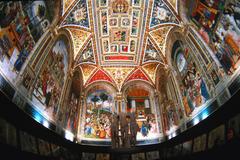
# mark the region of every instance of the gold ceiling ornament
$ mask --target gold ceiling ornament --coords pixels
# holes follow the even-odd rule
[[[155,81],[157,68],[159,64],[160,63],[150,63],[148,64],[147,64],[142,67],[143,69],[147,74],[152,81],[154,85],[155,83]]]
[[[168,1],[175,10],[177,12],[178,12],[177,7],[177,0],[168,0]]]
[[[70,69],[69,72],[69,77],[72,78],[74,74],[75,70],[76,69]]]
[[[82,72],[83,78],[83,85],[84,83],[84,86],[87,81],[95,71],[97,68],[96,66],[88,64],[84,64],[80,65],[80,67]]]
[[[174,101],[170,99],[165,99],[167,100],[163,100],[165,101],[163,102],[166,108],[167,107],[174,107],[176,105],[176,101],[175,103]]]
[[[185,23],[181,22],[180,24],[181,28],[181,31],[184,36],[187,36],[192,25],[193,28],[194,26],[190,23]]]
[[[129,5],[127,1],[125,0],[116,0],[112,2],[112,5],[113,13],[127,13],[129,8]]]
[[[120,91],[123,84],[123,83],[128,76],[134,69],[134,67],[103,67],[104,70],[107,71],[107,72],[112,78],[115,82],[117,86],[119,91]]]
[[[139,58],[141,50],[141,45],[145,40],[143,37],[145,33],[146,22],[148,1],[145,6],[143,0],[132,1],[130,0],[112,0],[110,1],[100,1],[98,5],[94,5],[92,11],[94,17],[93,20],[94,28],[94,32],[96,40],[96,48],[99,59],[100,65],[127,66],[139,65]]]
[[[165,51],[166,39],[168,34],[172,27],[173,26],[163,26],[165,27],[161,27],[160,29],[152,31],[151,33],[150,31],[150,34],[154,40],[157,44],[159,48],[165,57]]]
[[[74,52],[74,59],[75,59],[81,49],[88,39],[89,39],[90,33],[79,29],[68,28],[68,31],[69,29],[73,40]]]
[[[62,15],[64,15],[71,5],[75,0],[63,0],[63,11]]]

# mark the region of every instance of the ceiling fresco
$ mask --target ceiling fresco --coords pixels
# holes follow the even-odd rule
[[[173,26],[166,26],[162,27],[158,29],[151,32],[150,33],[150,34],[157,44],[159,49],[160,49],[162,54],[165,56],[165,50],[166,38],[168,34],[172,27]]]
[[[76,57],[80,50],[86,42],[88,39],[90,35],[90,32],[88,32],[78,29],[70,28],[68,29],[70,32],[72,37],[74,49],[74,58]]]
[[[76,63],[77,65],[85,63],[92,64],[96,64],[95,59],[95,57],[94,52],[92,38],[91,40],[87,42],[87,43],[84,47],[80,54],[77,55],[79,56],[75,59],[76,61]]]
[[[112,78],[104,71],[102,69],[98,69],[95,73],[94,72],[92,77],[90,77],[90,78],[85,85],[88,85],[98,81],[104,81],[112,83],[114,83]]]
[[[144,56],[143,63],[150,62],[162,62],[160,55],[160,53],[156,48],[156,46],[155,48],[153,43],[152,43],[150,39],[147,39],[147,43],[146,48],[144,54]]]
[[[134,69],[133,67],[102,67],[105,68],[103,69],[107,71],[109,75],[111,75],[115,82],[119,90],[120,90],[122,86],[124,81],[131,73]]]
[[[80,26],[85,28],[89,28],[90,24],[89,26],[89,21],[87,0],[78,0],[78,2],[68,14],[64,21],[63,20],[62,25],[73,25]]]
[[[150,82],[148,77],[144,72],[142,69],[137,69],[126,79],[126,83],[127,82],[134,80],[141,80],[145,81]]]
[[[92,75],[97,68],[96,66],[87,64],[84,64],[80,65],[80,67],[82,72],[83,78],[83,84],[85,85],[90,76]]]
[[[156,71],[159,64],[160,63],[149,63],[151,64],[147,64],[142,67],[146,74],[150,76],[149,77],[152,81],[154,84],[156,76]]]
[[[62,15],[64,15],[69,8],[75,0],[62,0],[62,5],[63,3],[62,8]]]
[[[146,20],[147,7],[148,1],[138,0],[139,1],[121,0],[104,1],[95,1],[95,5],[93,5],[94,18],[95,28],[95,34],[97,41],[97,46],[99,55],[100,63],[103,65],[115,64],[123,66],[126,65],[136,65],[140,49],[140,45],[143,38],[141,38],[144,33],[144,28]]]
[[[155,0],[153,5],[151,21],[150,26],[151,28],[159,25],[168,24],[178,24],[178,21],[172,10],[170,8],[164,1],[165,0]]]
[[[155,83],[156,69],[158,65],[164,63],[165,49],[166,39],[168,34],[173,26],[179,25],[180,21],[178,18],[177,0],[62,0],[62,19],[59,23],[60,28],[63,27],[69,30],[71,34],[74,48],[73,47],[75,61],[75,65],[80,67],[83,73],[83,79],[85,86],[89,85],[95,81],[107,81],[111,83],[119,89],[127,82],[135,79],[147,81],[154,84]]]
[[[177,7],[177,0],[168,0],[168,1],[172,7],[173,7],[176,12],[178,12]]]

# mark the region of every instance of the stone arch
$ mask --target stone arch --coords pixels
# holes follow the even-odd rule
[[[160,66],[159,64],[156,70],[156,71],[155,86],[157,91],[160,91],[161,86],[159,82],[161,78],[163,82],[167,82],[165,80],[168,76],[168,74],[166,66],[160,64]]]
[[[149,83],[145,81],[139,80],[133,80],[131,81],[130,81],[124,84],[124,86],[123,86],[121,91],[122,95],[122,99],[123,99],[125,103],[123,104],[122,104],[125,109],[125,113],[127,110],[127,103],[129,103],[127,97],[128,99],[128,92],[133,92],[131,91],[137,90],[141,92],[145,92],[144,91],[146,92],[142,94],[146,94],[145,96],[151,97],[152,99],[150,102],[152,107],[153,105],[154,107],[154,101],[153,103],[154,99],[155,91],[156,91],[154,87],[155,86],[153,86]]]
[[[78,134],[82,141],[86,139],[91,142],[91,140],[93,144],[97,140],[101,139],[101,142],[98,141],[98,144],[102,142],[106,143],[110,141],[111,134],[110,136],[110,134],[111,118],[116,106],[115,100],[117,92],[117,90],[111,83],[107,82],[95,82],[90,85],[85,88],[84,87],[83,102],[81,108],[81,115],[79,120],[81,124],[80,123]]]
[[[173,35],[171,39],[169,39],[167,54],[167,59],[172,75],[174,75],[173,79],[175,80],[177,90],[181,95],[177,96],[182,99],[182,104],[184,108],[186,116],[188,117],[192,117],[195,113],[196,114],[198,109],[197,108],[203,105],[208,101],[210,97],[209,94],[209,90],[207,86],[207,82],[206,78],[207,78],[201,66],[200,66],[196,56],[188,43],[185,38],[185,37],[183,33],[185,33],[178,30],[171,32],[172,36]],[[186,63],[184,70],[180,71],[178,67],[179,67],[177,63],[177,56],[179,55],[181,54],[184,59],[185,59]],[[181,38],[178,37],[183,37]]]
[[[35,67],[33,71],[34,71],[34,79],[30,93],[31,99],[39,108],[48,118],[57,123],[61,123],[62,120],[56,121],[60,118],[61,119],[61,113],[59,116],[59,111],[61,111],[67,91],[69,86],[71,82],[71,76],[73,59],[72,46],[70,42],[70,37],[68,33],[67,33],[65,29],[61,29],[59,30],[55,30],[50,37],[50,41],[44,49],[39,52],[37,57],[34,63]]]
[[[61,117],[63,128],[65,128],[69,131],[75,133],[77,132],[78,126],[79,124],[80,110],[82,99],[81,99],[83,87],[83,84],[81,72],[79,68],[77,68],[70,73],[70,78],[71,78],[66,88],[63,102],[61,110],[61,113],[69,113],[67,114],[62,114]]]
[[[187,18],[187,14],[186,11],[187,13],[186,8],[187,8],[185,3],[187,2],[179,0],[178,0],[177,4],[178,2],[177,6],[178,4],[178,14],[180,15],[181,19],[183,22],[184,23],[188,23],[189,21],[188,16]]]
[[[80,82],[75,84],[79,86],[76,87],[79,87],[80,95],[80,96],[83,95],[83,89],[84,91],[83,84],[84,84],[83,81],[83,77],[82,72],[79,66],[73,69],[71,75],[73,79],[74,77],[75,76],[73,75],[78,74],[79,77],[78,82]]]
[[[153,95],[154,95],[155,88],[149,83],[145,81],[139,80],[132,80],[134,81],[130,81],[124,84],[122,87],[121,91],[123,95],[125,95],[128,88],[131,87],[136,86],[134,87],[138,86],[136,87],[142,87],[146,90]]]
[[[93,89],[97,89],[97,88],[106,90],[108,91],[115,96],[116,96],[117,92],[117,89],[112,83],[104,81],[99,81],[95,82],[84,88],[84,95],[87,96]]]
[[[173,43],[174,45],[175,41],[180,40],[185,44],[186,44],[185,36],[187,35],[184,35],[184,30],[183,28],[179,26],[174,26],[176,27],[173,27],[169,33],[167,38],[166,41],[166,54],[165,54],[166,56],[166,60],[169,67],[172,67],[172,63],[171,59],[172,51]]]
[[[159,100],[157,95],[156,94],[156,90],[154,86],[153,86],[149,83],[145,81],[138,80],[134,80],[124,84],[121,91],[124,99],[125,100],[126,112],[131,112],[135,113],[137,122],[139,122],[137,126],[141,129],[140,130],[137,135],[137,140],[141,140],[144,137],[148,139],[153,139],[160,136],[162,131],[161,126],[161,121],[157,121],[157,119],[160,119],[160,109],[158,101]],[[146,124],[148,124],[154,128],[149,130],[149,131],[145,136],[144,129],[144,128]],[[142,118],[146,120],[141,122]]]
[[[191,66],[195,66],[194,79],[196,83],[199,82],[199,87],[197,88],[192,85],[194,87],[187,88],[187,92],[195,91],[200,90],[204,88],[209,92],[206,86],[206,76],[202,69],[197,60],[197,56],[192,53],[194,53],[192,47],[195,47],[187,41],[188,31],[185,26],[179,27],[181,26],[175,26],[170,32],[167,38],[166,49],[166,53],[167,67],[159,66],[156,77],[160,77],[160,78],[156,80],[156,87],[160,94],[160,102],[164,108],[161,108],[163,120],[163,127],[166,133],[170,133],[176,129],[179,125],[189,118],[193,116],[198,113],[197,107],[201,107],[205,105],[209,98],[208,92],[206,95],[202,94],[204,92],[197,92],[196,98],[192,101],[195,107],[187,107],[187,98],[190,99],[190,96],[186,97],[184,94],[183,85],[186,78],[185,74],[180,73],[177,66],[176,60],[177,54],[180,54],[180,47],[182,54],[187,55],[187,57],[189,64],[186,69],[186,73],[191,70]],[[196,77],[200,77],[198,81]],[[163,77],[161,80],[161,75]]]
[[[73,43],[71,43],[72,41],[71,36],[69,32],[69,31],[64,28],[60,28],[55,34],[57,34],[56,38],[55,35],[53,40],[56,41],[58,37],[59,38],[61,36],[65,36],[65,37],[69,44],[69,51],[68,49],[69,53],[69,64],[68,62],[69,66],[69,71],[73,68],[74,58],[74,48]]]

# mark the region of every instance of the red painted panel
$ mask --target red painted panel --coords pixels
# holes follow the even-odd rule
[[[130,75],[128,79],[126,80],[128,81],[133,80],[137,79],[136,80],[138,79],[142,80],[149,81],[148,77],[142,72],[143,71],[139,69],[137,70],[136,71],[131,74],[133,75]]]
[[[89,81],[88,84],[93,82],[96,81],[102,80],[105,81],[113,82],[111,78],[103,71],[99,69]]]
[[[133,57],[125,56],[106,56],[105,59],[108,60],[133,60]]]

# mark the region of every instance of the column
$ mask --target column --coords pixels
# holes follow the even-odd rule
[[[82,128],[80,128],[84,125],[83,122],[83,117],[84,111],[83,113],[84,103],[84,97],[82,94],[80,97],[78,108],[79,106],[78,110],[79,114],[78,120],[77,129],[76,133],[77,131],[77,138],[78,142],[80,142],[81,136],[82,131],[81,133]]]
[[[77,134],[81,136],[80,138],[84,136],[84,127],[86,119],[85,114],[87,110],[87,98],[85,94],[83,93],[84,94],[80,97],[82,97],[81,116],[79,119],[80,121],[80,125],[79,128],[80,126],[79,132],[81,133]]]
[[[136,101],[135,100],[131,100],[131,112],[136,112]]]
[[[121,92],[118,92],[116,96],[117,109],[117,113],[126,112],[126,106],[125,102],[124,97],[123,97]]]
[[[114,99],[114,105],[112,109],[112,113],[114,113],[118,114],[118,103],[116,99],[116,96]]]
[[[154,95],[155,103],[156,119],[157,117],[158,129],[159,133],[162,133],[163,131],[163,125],[162,124],[163,120],[161,115],[162,111],[161,109],[162,107],[161,108],[159,101],[160,103],[160,97],[159,99],[160,95],[159,92],[155,91]]]
[[[179,127],[180,126],[184,125],[184,128],[186,128],[186,121],[185,121],[187,118],[186,111],[185,113],[184,105],[182,99],[182,95],[181,91],[179,87],[178,81],[176,77],[172,71],[171,75],[172,73],[172,80],[175,86],[176,90],[176,96],[178,100],[178,101],[175,105],[175,107],[179,107],[181,110],[183,115],[182,120],[181,120],[179,115],[177,112],[180,121],[182,122],[179,123]]]
[[[60,113],[63,112],[65,106],[67,107],[69,95],[72,83],[72,71],[68,71],[67,73],[68,77],[64,83],[59,100],[58,108],[56,113],[56,117],[59,115],[59,111]],[[62,116],[65,118],[67,117]]]
[[[122,112],[126,113],[127,112],[127,108],[126,101],[123,97],[121,103],[121,108]]]

